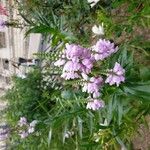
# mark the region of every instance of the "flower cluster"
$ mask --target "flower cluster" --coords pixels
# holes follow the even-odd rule
[[[96,98],[100,96],[99,90],[102,85],[103,81],[102,77],[92,77],[92,79],[91,77],[87,83],[86,81],[83,85],[83,87],[82,91],[85,92],[90,93],[88,94],[93,94],[93,98]]]
[[[104,107],[105,105],[103,100],[94,99],[90,99],[88,103],[87,104],[86,108],[88,109],[97,110]]]
[[[61,76],[63,78],[67,80],[71,79],[80,78],[82,73],[88,74],[90,73],[93,66],[94,59],[93,59],[89,49],[84,48],[78,45],[72,44],[66,44],[66,48],[64,52],[63,57],[54,63],[55,66],[62,66],[63,64],[63,72]]]
[[[22,139],[27,137],[27,136],[35,131],[35,127],[37,123],[37,120],[34,120],[30,123],[28,123],[26,118],[25,117],[21,117],[18,123],[18,126],[21,127],[20,132],[19,134]]]
[[[5,127],[4,128],[0,128],[0,140],[6,140],[8,137],[9,133],[9,129]]]
[[[124,77],[125,71],[121,66],[120,64],[116,62],[114,68],[109,70],[108,71],[107,78],[105,82],[106,83],[110,83],[108,84],[112,85],[116,84],[118,87],[120,83],[125,81],[125,75]]]
[[[88,93],[92,100],[91,100],[87,102],[87,107],[85,108],[89,109],[96,110],[101,108],[104,107],[104,103],[101,99],[99,100],[98,100],[100,96],[100,90],[103,84],[104,83],[108,83],[111,85],[117,84],[115,85],[119,86],[121,84],[120,83],[125,81],[125,71],[121,66],[120,64],[116,62],[114,68],[112,69],[107,70],[103,71],[108,73],[106,74],[107,78],[106,79],[103,83],[103,77],[99,75],[95,76],[95,74],[92,74],[94,69],[93,70],[94,65],[97,61],[101,61],[108,57],[112,54],[118,51],[118,47],[112,42],[108,40],[102,39],[101,39],[90,49],[81,47],[80,45],[70,44],[66,44],[66,47],[64,52],[61,58],[54,63],[55,66],[62,67],[62,73],[61,77],[65,79],[66,80],[78,78],[81,78],[83,82],[82,83],[82,91]],[[101,74],[101,72],[98,73]]]
[[[108,57],[112,54],[118,51],[118,47],[116,46],[115,45],[115,44],[110,42],[109,40],[101,39],[96,43],[97,44],[93,46],[92,49],[94,53],[94,56],[95,60],[102,60]]]

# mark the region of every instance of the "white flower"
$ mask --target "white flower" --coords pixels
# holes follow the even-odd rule
[[[27,125],[27,119],[24,117],[20,117],[20,119],[18,123],[19,126],[21,127],[25,125]]]
[[[28,135],[28,133],[24,131],[20,133],[20,137],[23,139],[27,137]]]
[[[90,3],[91,8],[95,6],[100,0],[87,0],[88,2],[89,3]]]
[[[35,127],[35,125],[36,125],[38,121],[37,120],[33,120],[30,124],[30,127]]]
[[[95,25],[92,27],[92,32],[97,35],[104,35],[104,32],[103,23],[102,26],[100,24],[99,26]]]
[[[28,132],[29,133],[33,133],[35,131],[34,127],[29,127]]]
[[[85,81],[89,80],[88,79],[88,78],[87,74],[83,73],[81,73],[82,76]]]

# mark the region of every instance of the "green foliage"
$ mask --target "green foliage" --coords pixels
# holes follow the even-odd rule
[[[85,25],[89,24],[89,21],[91,21],[91,17],[90,8],[86,0],[81,0],[73,1],[75,0],[68,1],[52,0],[48,0],[42,3],[39,1],[34,0],[32,1],[21,1],[19,2],[16,0],[16,6],[19,7],[19,13],[25,21],[27,23],[24,25],[31,27],[26,34],[31,33],[40,33],[48,35],[50,34],[53,35],[52,39],[56,44],[56,40],[58,41],[62,40],[63,41],[75,41],[73,40],[87,42],[90,33]],[[85,37],[81,39],[81,35]]]
[[[85,109],[86,99],[87,96],[79,90],[79,85],[74,83],[73,88],[69,82],[59,90],[57,88],[58,80],[54,86],[52,86],[52,82],[47,79],[45,83],[44,77],[46,77],[51,74],[48,70],[44,73],[37,69],[33,72],[30,73],[26,79],[22,79],[14,78],[14,87],[8,92],[7,97],[10,103],[7,115],[11,125],[14,127],[21,116],[26,116],[30,120],[36,119],[40,121],[37,127],[37,131],[32,135],[25,139],[21,140],[17,134],[12,132],[12,146],[16,149],[48,149],[64,149],[69,150],[71,145],[75,148],[86,150],[87,148],[91,150],[98,149],[120,149],[120,147],[126,147],[130,146],[130,142],[138,127],[143,121],[143,117],[149,113],[150,107],[149,99],[150,95],[149,93],[150,83],[143,80],[145,78],[145,74],[138,74],[138,70],[132,68],[133,64],[133,54],[129,51],[128,51],[126,46],[123,46],[117,54],[110,58],[106,64],[117,60],[120,63],[128,70],[126,73],[126,82],[118,88],[114,86],[104,86],[102,92],[102,99],[105,100],[106,106],[104,109],[95,112]],[[75,133],[67,139],[64,134],[69,131]],[[36,145],[37,142],[41,144]],[[99,124],[103,122],[105,124]],[[111,68],[112,63],[110,63]]]
[[[122,148],[132,149],[132,139],[141,124],[145,123],[145,116],[150,114],[150,83],[149,52],[149,46],[144,33],[140,37],[139,33],[141,30],[149,27],[148,6],[148,1],[140,0],[136,1],[130,0],[110,0],[100,1],[95,7],[91,9],[86,0],[67,0],[63,1],[57,0],[47,0],[42,3],[38,0],[26,1],[18,2],[19,12],[26,22],[29,27],[27,34],[32,33],[41,33],[46,36],[52,35],[52,48],[50,52],[40,52],[35,55],[43,61],[44,66],[37,68],[32,72],[29,73],[26,79],[21,79],[14,76],[13,81],[14,87],[5,95],[9,102],[7,117],[12,131],[10,140],[12,149],[21,150],[27,149],[34,150],[61,149],[68,150],[72,149],[85,150],[118,150]],[[93,74],[104,76],[106,68],[112,68],[115,62],[119,63],[125,68],[126,72],[125,76],[126,78],[125,82],[118,87],[106,85],[102,87],[101,97],[105,102],[106,106],[102,109],[97,111],[87,110],[86,108],[87,94],[82,92],[80,86],[83,80],[73,80],[64,82],[60,77],[61,71],[52,64],[60,57],[66,42],[76,42],[87,46],[94,42],[91,36],[91,25],[104,22],[105,34],[109,39],[113,39],[119,47],[119,51],[112,56],[96,65],[93,70]],[[36,132],[25,139],[20,139],[16,130],[16,125],[20,117],[26,116],[30,122],[35,119],[39,121],[36,128]],[[60,41],[62,43],[60,47],[56,47]],[[65,138],[67,133],[70,138]]]

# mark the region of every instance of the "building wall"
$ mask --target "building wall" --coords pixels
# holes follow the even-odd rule
[[[2,47],[0,47],[0,85],[4,80],[4,82],[8,80],[6,79],[15,74],[23,73],[23,74],[29,69],[26,67],[19,67],[19,69],[13,66],[13,62],[17,62],[17,61],[19,57],[31,59],[34,58],[33,53],[34,53],[38,52],[41,39],[41,35],[39,34],[32,34],[28,37],[26,38],[24,37],[25,33],[26,30],[24,29],[15,28],[9,27],[10,28],[4,27],[6,28],[0,28],[0,34],[2,33],[6,36],[0,36],[0,43],[6,45]],[[13,0],[0,0],[0,4],[1,2],[7,8],[9,12],[9,17],[0,15],[0,19],[7,20],[16,19],[20,21],[24,21],[16,14],[18,14],[17,10],[13,9],[12,4],[13,6]],[[8,67],[5,63],[4,65],[5,60],[9,60],[9,62]]]
[[[0,76],[8,76],[8,74],[12,75],[12,74],[20,72],[25,72],[26,70],[26,68],[22,68],[24,67],[18,69],[11,64],[13,63],[9,63],[9,69],[4,69],[4,67],[3,60],[6,59],[13,61],[17,61],[18,56],[19,57],[28,58],[33,58],[33,53],[35,53],[38,51],[41,38],[41,35],[39,34],[32,34],[28,37],[26,38],[24,37],[25,33],[25,29],[14,28],[10,27],[9,28],[5,27],[6,28],[0,28],[0,32],[2,32],[6,35],[2,37],[0,37],[1,39],[0,41],[5,41],[6,44],[5,45],[2,49],[0,46]],[[3,0],[0,1],[9,11],[9,17],[0,15],[0,19],[6,20],[15,19],[22,21],[22,19],[16,14],[18,14],[17,10],[13,9],[12,4],[13,6],[13,1]],[[8,72],[10,73],[7,73]]]

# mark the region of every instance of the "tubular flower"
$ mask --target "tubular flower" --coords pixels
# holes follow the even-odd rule
[[[20,117],[20,119],[18,124],[21,128],[23,125],[27,125],[27,119],[24,117]]]
[[[0,131],[0,140],[5,140],[8,136],[8,134],[9,130],[7,129],[5,129],[1,128]]]
[[[116,62],[114,68],[109,70],[108,72],[110,73],[107,74],[107,78],[105,82],[105,83],[109,83],[111,85],[117,84],[115,85],[119,86],[120,84],[120,83],[125,81],[125,77],[124,73],[125,75],[125,71],[120,64]]]
[[[64,52],[63,57],[64,58],[60,59],[53,64],[56,66],[63,66],[63,71],[61,77],[67,80],[71,79],[80,78],[82,73],[88,74],[89,73],[90,73],[93,66],[94,59],[92,57],[90,50],[82,47],[78,45],[72,44],[66,44],[66,48]]]
[[[29,133],[28,135],[28,132],[23,131],[19,134],[21,138],[22,139],[23,139],[27,137],[28,137]]]
[[[26,118],[25,117],[21,117],[18,124],[19,126],[19,134],[22,139],[26,138],[27,137],[32,133],[35,131],[35,127],[38,122],[37,120],[34,120],[30,123],[28,123]]]
[[[104,107],[104,101],[96,99],[91,99],[87,104],[86,109],[90,109],[95,111],[96,110],[100,109]]]
[[[112,54],[118,51],[118,46],[117,48],[113,42],[112,44],[109,40],[101,39],[96,43],[97,44],[93,46],[92,49],[95,53],[94,56],[95,60],[102,60],[106,58]]]
[[[102,77],[94,77],[90,78],[89,82],[85,83],[82,89],[83,92],[86,92],[90,94],[93,94],[93,97],[96,98],[100,96],[99,90],[102,85],[103,81]]]

